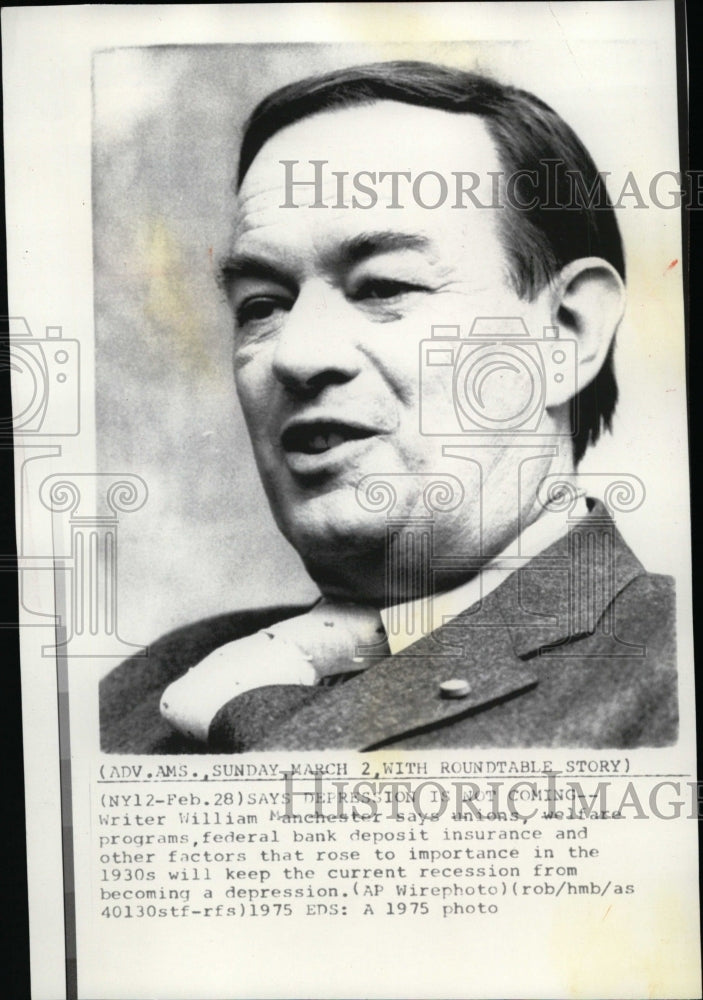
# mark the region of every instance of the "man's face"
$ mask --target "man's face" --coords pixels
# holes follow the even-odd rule
[[[420,387],[420,346],[435,325],[460,325],[465,335],[476,316],[523,317],[534,336],[548,320],[538,305],[519,300],[510,284],[507,258],[499,236],[497,213],[506,209],[456,208],[453,190],[441,208],[427,209],[414,204],[407,181],[400,189],[400,208],[393,208],[391,183],[375,183],[379,202],[371,208],[340,207],[336,172],[346,171],[343,205],[351,206],[351,177],[361,171],[439,172],[451,181],[452,171],[472,171],[481,177],[480,191],[491,191],[489,172],[502,170],[494,144],[480,118],[389,102],[321,113],[284,128],[263,146],[243,181],[228,277],[228,292],[235,315],[235,376],[258,467],[278,525],[325,590],[346,593],[338,577],[381,559],[387,517],[361,508],[356,496],[357,484],[368,474],[391,479],[397,498],[391,516],[405,519],[426,511],[421,498],[429,473],[457,475],[465,487],[466,501],[434,526],[438,554],[496,550],[516,535],[515,480],[520,453],[505,447],[505,437],[483,438],[477,462],[443,456],[444,439],[421,433],[420,407],[449,392],[446,369],[426,369]],[[322,207],[310,207],[317,195],[312,186],[285,190],[284,160],[297,160],[292,179],[312,180],[314,159],[325,160]],[[437,192],[429,178],[421,192],[430,204]]]

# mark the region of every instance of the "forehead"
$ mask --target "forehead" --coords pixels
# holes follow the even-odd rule
[[[282,129],[268,139],[255,158],[246,178],[255,167],[258,174],[264,173],[272,161],[290,157],[328,159],[340,164],[340,169],[375,170],[411,168],[418,171],[436,169],[485,171],[499,168],[499,157],[483,119],[473,114],[459,113],[390,101],[378,101],[371,104],[339,108],[316,113]]]
[[[482,118],[475,116],[381,100],[373,104],[321,112],[293,124],[273,135],[261,148],[247,172],[238,195],[234,235],[235,245],[274,242],[281,250],[317,240],[343,239],[365,230],[394,229],[425,234],[449,242],[465,238],[467,232],[485,238],[495,235],[497,209],[480,209],[466,196],[460,199],[463,207],[455,207],[459,187],[474,188],[481,203],[491,203],[491,175],[501,172],[499,154]],[[426,205],[438,200],[441,181],[430,174],[440,174],[449,189],[444,203],[435,209],[423,207],[414,196],[413,183],[422,184],[417,190]],[[316,175],[312,160],[325,161],[319,168],[324,208],[311,208],[313,202],[320,199],[320,187],[289,182],[312,181]],[[373,206],[365,207],[371,199],[357,184],[373,188],[377,199]],[[404,173],[394,182],[385,175]],[[286,167],[283,161],[298,161]]]

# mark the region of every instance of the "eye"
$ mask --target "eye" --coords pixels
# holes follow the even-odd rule
[[[290,303],[280,297],[269,295],[256,295],[246,299],[235,309],[236,323],[241,327],[253,323],[261,322],[271,318],[278,310],[289,311]]]
[[[375,300],[386,300],[393,299],[408,293],[425,291],[424,286],[396,279],[370,278],[361,281],[358,287],[352,292],[351,297],[354,301]]]

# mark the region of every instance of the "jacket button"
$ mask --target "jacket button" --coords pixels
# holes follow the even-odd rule
[[[461,699],[469,695],[471,691],[471,685],[464,679],[458,678],[454,678],[440,683],[439,688],[441,696],[447,698]]]

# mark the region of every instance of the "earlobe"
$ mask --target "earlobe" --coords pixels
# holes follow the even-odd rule
[[[572,394],[582,391],[597,375],[604,363],[625,309],[626,295],[623,280],[611,264],[599,257],[577,259],[564,267],[550,287],[552,324],[559,330],[559,339],[575,342],[575,379],[555,380],[551,371],[547,371],[547,407],[558,406],[568,401]],[[551,364],[548,356],[545,363]]]

